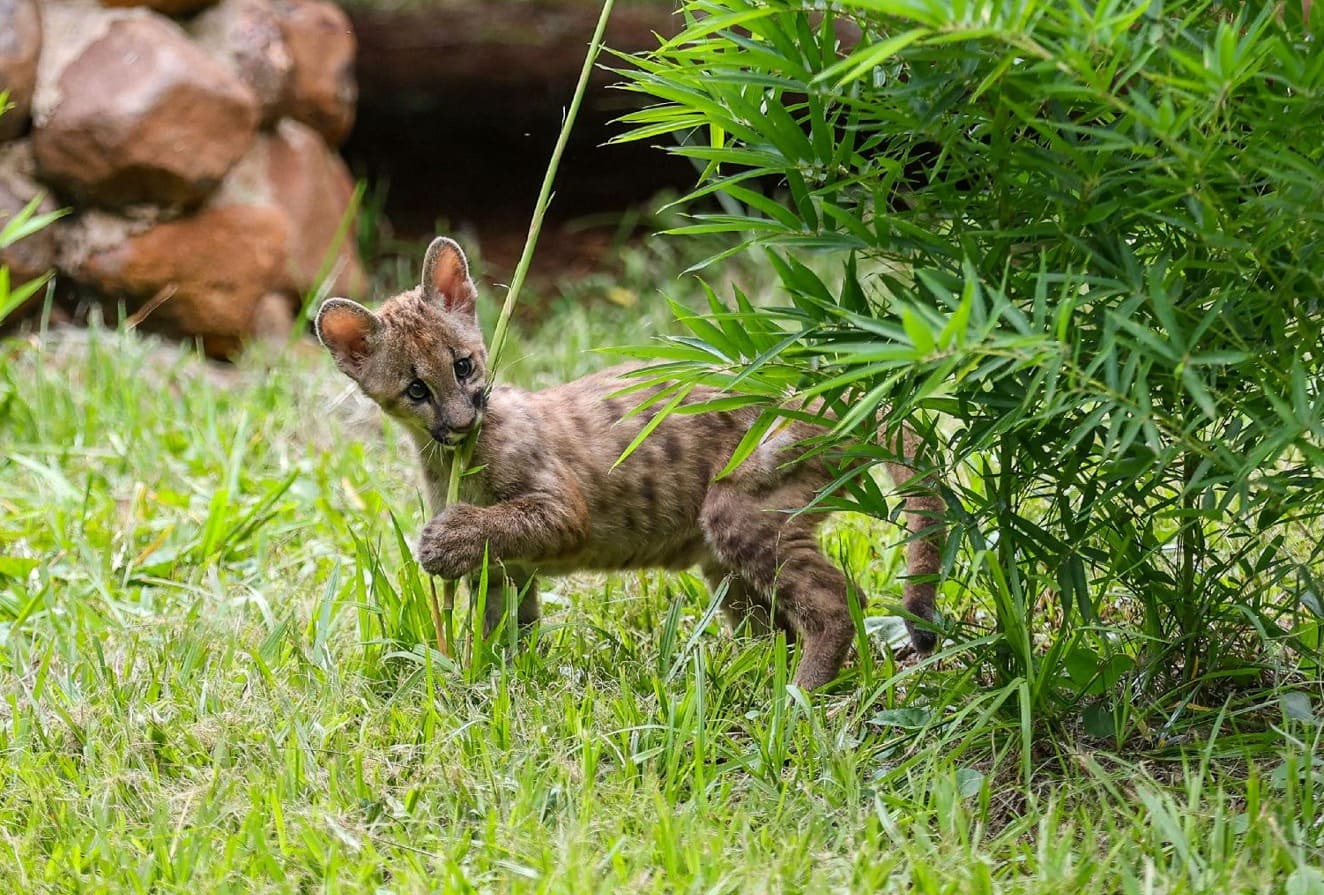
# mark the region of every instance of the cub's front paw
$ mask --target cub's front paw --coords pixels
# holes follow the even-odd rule
[[[465,504],[457,504],[449,507],[426,524],[419,539],[417,554],[418,561],[429,574],[449,579],[458,579],[475,570],[481,565],[485,544],[485,538],[479,526],[479,508]]]

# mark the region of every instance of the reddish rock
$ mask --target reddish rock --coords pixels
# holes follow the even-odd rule
[[[209,206],[192,215],[166,222],[136,221],[102,212],[83,214],[64,243],[63,268],[78,281],[91,286],[112,301],[124,301],[130,312],[141,316],[142,327],[176,336],[200,337],[207,352],[215,356],[229,355],[254,331],[258,307],[269,304],[268,296],[284,281],[287,262],[287,224],[282,214],[273,207],[232,205],[220,207]]]
[[[296,305],[287,294],[272,292],[262,296],[255,305],[251,325],[251,335],[258,339],[277,344],[287,342],[293,334],[296,317]]]
[[[184,16],[198,11],[212,5],[217,0],[100,0],[103,5],[109,7],[145,7],[170,16]]]
[[[353,197],[354,182],[340,155],[327,148],[314,130],[291,119],[282,119],[273,131],[260,135],[252,150],[237,165],[213,200],[214,204],[261,204],[279,209],[287,221],[289,253],[288,277],[297,291],[304,294],[316,288],[323,273],[335,275],[329,287],[334,294],[358,297],[366,292],[366,280],[358,254],[352,221],[342,237],[336,257],[327,260]]]
[[[285,120],[269,140],[268,173],[275,203],[284,210],[292,222],[291,251],[292,273],[298,288],[306,292],[318,285],[318,276],[325,271],[337,275],[330,288],[337,294],[359,297],[366,291],[366,279],[358,256],[354,220],[345,221],[354,193],[354,181],[345,163],[335,151],[327,148],[314,131],[294,121]],[[327,258],[338,234],[341,239],[336,257]]]
[[[22,134],[26,126],[37,75],[37,68],[42,40],[42,25],[37,0],[0,0],[0,92],[8,91],[9,101],[13,107],[0,116],[0,140],[10,140]]]
[[[285,114],[314,128],[333,146],[339,146],[353,126],[357,90],[353,69],[356,44],[351,24],[342,9],[325,0],[273,0],[273,6],[279,16],[284,37],[294,63],[291,87],[284,109]]]
[[[285,42],[280,21],[272,7],[264,0],[223,0],[219,4],[198,16],[189,26],[189,30],[200,45],[218,59],[229,65],[258,98],[264,122],[275,121],[286,101],[293,71],[293,60]]]
[[[34,165],[29,141],[21,140],[0,147],[0,227],[38,196],[44,196],[37,208],[37,214],[49,213],[58,209],[47,190],[33,178]],[[25,284],[54,270],[57,260],[58,225],[51,225],[5,247],[0,247],[0,265],[8,266],[11,289]],[[41,290],[11,316],[8,323],[20,318],[31,308],[40,307],[45,293]]]
[[[252,143],[259,118],[256,97],[230,70],[191,42],[180,27],[157,16],[139,11],[92,14],[77,5],[52,4],[48,9],[48,60],[43,56],[34,103],[34,148],[42,179],[60,187],[76,200],[110,206],[152,202],[168,205],[193,205],[205,198]],[[50,47],[52,37],[67,45]]]

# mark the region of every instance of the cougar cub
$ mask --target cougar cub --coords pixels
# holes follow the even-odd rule
[[[854,638],[843,575],[820,550],[815,535],[823,514],[797,514],[831,478],[821,461],[801,459],[796,445],[816,430],[798,421],[774,428],[733,474],[714,480],[757,415],[754,409],[668,415],[625,461],[612,466],[652,415],[626,415],[643,396],[613,397],[628,381],[619,367],[538,392],[488,385],[485,346],[475,312],[477,296],[463,251],[453,240],[436,238],[425,255],[421,285],[387,301],[376,313],[347,299],[328,299],[317,314],[317,333],[342,371],[411,433],[419,451],[432,512],[417,545],[418,560],[429,573],[455,579],[476,572],[486,551],[490,560],[486,626],[499,624],[506,605],[500,589],[506,579],[524,591],[517,618],[524,626],[540,614],[535,576],[583,569],[700,568],[713,588],[730,576],[722,610],[730,623],[766,633],[775,625],[794,638],[801,655],[794,681],[805,689],[821,686],[835,678]],[[922,488],[905,500],[911,539],[903,605],[916,617],[931,620],[940,554],[942,501]],[[444,505],[454,446],[476,429],[472,474],[463,479],[461,503]],[[910,626],[912,641],[919,650],[931,649],[936,639],[928,629]],[[915,479],[912,469],[896,463],[888,470],[898,483]],[[716,391],[698,387],[687,399],[690,403],[713,399]]]

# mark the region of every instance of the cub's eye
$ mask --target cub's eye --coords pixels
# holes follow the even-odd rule
[[[426,400],[430,397],[430,392],[427,386],[420,379],[415,379],[410,383],[405,392],[406,397],[415,402],[421,402]]]
[[[473,366],[470,358],[460,358],[454,362],[454,369],[457,379],[463,380],[469,377],[473,371]]]

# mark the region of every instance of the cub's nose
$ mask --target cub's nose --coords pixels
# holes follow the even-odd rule
[[[430,430],[430,435],[437,442],[446,446],[455,446],[467,436],[472,426],[454,428],[443,425],[438,425]]]

